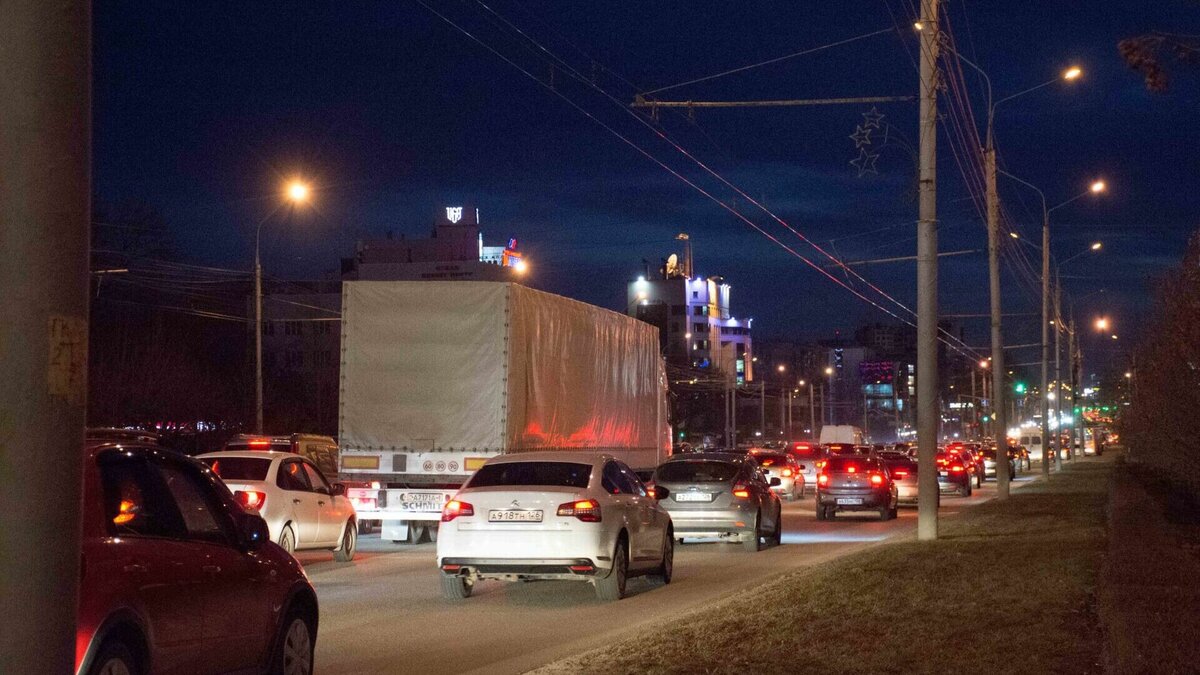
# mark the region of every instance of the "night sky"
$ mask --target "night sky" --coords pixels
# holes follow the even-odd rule
[[[553,93],[415,1],[306,3],[207,2],[195,3],[98,2],[95,7],[94,178],[101,200],[143,199],[165,215],[185,262],[248,269],[252,263],[254,226],[264,218],[264,265],[269,275],[302,280],[331,274],[359,239],[388,233],[426,236],[438,208],[466,203],[480,208],[487,244],[516,236],[531,259],[537,287],[622,310],[625,282],[669,253],[676,232],[691,233],[698,273],[723,275],[733,287],[734,315],[754,318],[756,335],[822,339],[866,321],[895,321],[829,280],[631,147],[643,148],[819,265],[821,254],[683,157],[654,133],[659,130],[815,243],[850,261],[915,254],[915,164],[904,144],[916,145],[916,104],[881,103],[889,142],[875,134],[878,175],[856,176],[853,132],[872,105],[696,111],[695,117],[665,110],[651,130],[624,111],[633,94],[890,28],[890,32],[730,76],[660,92],[663,100],[722,100],[914,95],[918,90],[910,4],[901,0],[850,2],[430,2],[430,6],[542,82],[554,84]],[[1120,342],[1091,341],[1093,362],[1122,359],[1148,306],[1150,280],[1177,262],[1200,207],[1196,73],[1177,72],[1169,94],[1152,95],[1118,57],[1118,40],[1151,29],[1200,34],[1200,8],[1185,2],[1004,1],[945,4],[957,49],[990,72],[997,99],[1050,79],[1070,64],[1085,68],[1080,82],[1055,84],[999,106],[996,125],[1001,166],[1044,189],[1052,206],[1081,192],[1095,176],[1111,185],[1107,196],[1083,199],[1054,212],[1053,252],[1060,261],[1103,239],[1104,253],[1080,256],[1063,269],[1064,285],[1080,319],[1112,315]],[[984,249],[985,230],[944,133],[939,140],[940,247],[944,251]],[[945,259],[940,269],[943,312],[986,312],[986,257],[979,253]],[[1041,211],[1034,193],[1002,178],[1001,193],[1014,227],[1037,242]],[[904,305],[915,308],[914,262],[857,268]],[[318,192],[312,210],[290,214],[278,207],[280,183],[296,174],[312,180]],[[1006,312],[1032,312],[1038,305],[1029,281],[1006,269]],[[1036,319],[1018,317],[1009,322],[1009,342],[1033,342]],[[986,102],[982,80],[964,69],[976,118],[982,124]],[[968,320],[968,343],[986,345],[986,323]],[[1012,240],[1035,263],[1039,252]]]

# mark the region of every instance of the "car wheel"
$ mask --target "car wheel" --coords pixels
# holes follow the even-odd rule
[[[756,513],[752,529],[749,536],[743,540],[743,549],[748,552],[755,552],[759,551],[759,543],[761,535],[761,517],[759,513]]]
[[[296,542],[294,533],[290,525],[285,525],[281,534],[278,544],[286,551],[290,554],[294,554],[296,547]]]
[[[891,520],[898,518],[898,504],[894,504],[889,510],[888,515],[888,519]]]
[[[272,661],[270,671],[274,675],[310,675],[313,671],[313,652],[314,648],[312,628],[308,619],[298,611],[291,610],[282,624],[282,632],[276,641],[277,645]]]
[[[357,527],[354,521],[348,520],[344,528],[343,536],[338,548],[334,550],[334,559],[339,562],[349,562],[353,560],[356,551],[357,535]]]
[[[368,535],[373,533],[374,529],[373,525],[365,521],[357,521],[356,524],[357,530],[359,535]]]
[[[879,508],[879,520],[884,521],[889,520],[890,510],[889,506],[884,506]]]
[[[470,597],[473,591],[474,581],[469,577],[461,575],[447,575],[443,574],[441,577],[441,585],[443,597],[449,600],[463,600]]]
[[[827,520],[826,512],[824,507],[818,503],[816,507],[816,516],[817,520],[822,521]]]
[[[782,542],[782,512],[781,508],[777,514],[775,526],[773,534],[771,538],[771,545],[776,546],[780,546]]]
[[[594,581],[596,596],[602,601],[610,602],[619,600],[625,596],[628,568],[628,557],[624,540],[620,540],[617,544],[613,559],[613,566],[608,575],[603,577],[599,577]]]
[[[87,675],[136,675],[141,672],[138,662],[128,647],[122,642],[113,638],[105,642],[101,647]]]
[[[664,584],[670,584],[673,573],[673,564],[674,538],[672,533],[669,530],[664,540],[663,558],[657,574]]]

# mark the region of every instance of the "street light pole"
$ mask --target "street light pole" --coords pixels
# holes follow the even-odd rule
[[[1054,307],[1055,325],[1054,363],[1055,383],[1054,415],[1055,455],[1057,467],[1061,470],[1062,453],[1061,448],[1061,402],[1063,395],[1063,389],[1061,385],[1061,377],[1060,362],[1062,329],[1061,320],[1061,286],[1056,272]]]
[[[919,216],[917,234],[917,398],[917,427],[918,459],[920,466],[931,467],[935,465],[939,414],[938,393],[937,333],[938,329],[937,276],[936,130],[938,77],[936,64],[939,46],[938,0],[921,0],[919,148]],[[918,540],[937,540],[938,532],[938,479],[933,471],[920,471],[918,475]]]

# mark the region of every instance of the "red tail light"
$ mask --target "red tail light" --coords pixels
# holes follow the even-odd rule
[[[949,466],[949,471],[956,473],[965,471],[965,467],[959,463],[954,463]]]
[[[894,477],[899,478],[903,478],[908,476],[909,472],[906,470],[902,470],[898,469],[893,471]]]
[[[793,475],[793,470],[790,468],[785,468],[781,471],[781,475],[784,477],[792,477]]]
[[[878,473],[872,473],[869,477],[870,482],[872,486],[881,486],[884,482],[884,478],[882,474]]]
[[[248,446],[253,449],[263,449],[268,448],[270,444],[270,440],[258,439],[248,441]]]
[[[560,505],[557,510],[557,515],[561,517],[574,517],[583,522],[601,522],[601,508],[599,504],[593,500],[589,500],[585,499],[567,503]]]
[[[747,499],[750,497],[750,492],[747,486],[743,484],[738,484],[733,487],[732,495],[736,498]]]
[[[452,500],[447,502],[442,511],[441,522],[449,522],[460,516],[465,517],[474,515],[473,505],[457,500]]]
[[[817,481],[819,486],[828,486],[830,483],[830,478],[829,474],[825,473],[820,473],[817,477]]]
[[[647,496],[652,498],[656,498],[657,496],[654,483],[646,483]]]
[[[239,491],[234,491],[234,497],[244,508],[256,510],[260,510],[265,503],[266,495],[264,492],[254,491]]]
[[[815,465],[818,470],[822,469],[826,466],[827,462],[826,460],[818,460],[815,464]]]

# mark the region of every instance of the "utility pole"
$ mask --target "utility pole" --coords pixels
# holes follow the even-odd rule
[[[1002,307],[1000,273],[999,199],[997,187],[997,172],[993,130],[994,116],[994,107],[989,99],[988,125],[984,155],[986,167],[988,246],[991,325],[993,421],[994,438],[997,445],[998,458],[1007,453],[1007,440],[1008,418],[1005,413],[1004,398],[1004,355],[1002,331]],[[1009,498],[1010,488],[1007,462],[996,461],[997,499]]]
[[[1061,401],[1063,394],[1063,390],[1061,386],[1061,366],[1060,361],[1062,328],[1061,321],[1061,287],[1056,270],[1055,297],[1054,301],[1055,331],[1054,358],[1055,380],[1055,390],[1054,413],[1055,425],[1054,429],[1055,443],[1055,455],[1057,468],[1061,470],[1062,455],[1061,448]]]
[[[809,419],[810,435],[815,442],[819,436],[819,432],[816,425],[814,398],[814,393],[815,383],[810,381],[808,386],[809,400]]]
[[[780,432],[782,436],[786,427],[785,420],[785,404],[790,408],[790,391],[785,388],[781,388],[780,407]]]
[[[16,0],[5,4],[0,29],[0,122],[4,137],[0,148],[0,275],[0,376],[5,385],[0,396],[0,481],[4,486],[0,499],[0,604],[6,617],[0,637],[5,673],[74,673],[80,554],[81,473],[87,390],[89,251],[91,179],[91,3],[85,0]]]
[[[767,385],[765,377],[760,386],[760,423],[761,437],[765,440],[767,433],[765,425],[765,393]]]
[[[1079,389],[1079,347],[1073,310],[1069,325],[1070,372],[1071,390],[1072,434],[1071,452],[1075,452],[1075,443],[1078,442],[1079,452],[1082,457],[1084,442],[1082,430],[1082,408],[1080,404]]]
[[[1041,407],[1042,469],[1043,476],[1049,476],[1051,461],[1051,446],[1049,432],[1049,384],[1048,379],[1050,303],[1050,242],[1048,213],[1044,209],[1044,218],[1042,232],[1042,288],[1041,345]]]
[[[938,395],[937,333],[938,329],[937,281],[936,142],[939,28],[938,19],[938,0],[921,0],[919,135],[919,217],[917,235],[917,361],[917,432],[919,465],[929,468],[935,465],[939,414]],[[938,533],[938,483],[935,471],[919,471],[918,540],[936,540]]]
[[[975,366],[972,364],[970,371],[971,390],[972,422],[972,427],[974,438],[980,438],[978,419],[979,400],[977,392]]]

